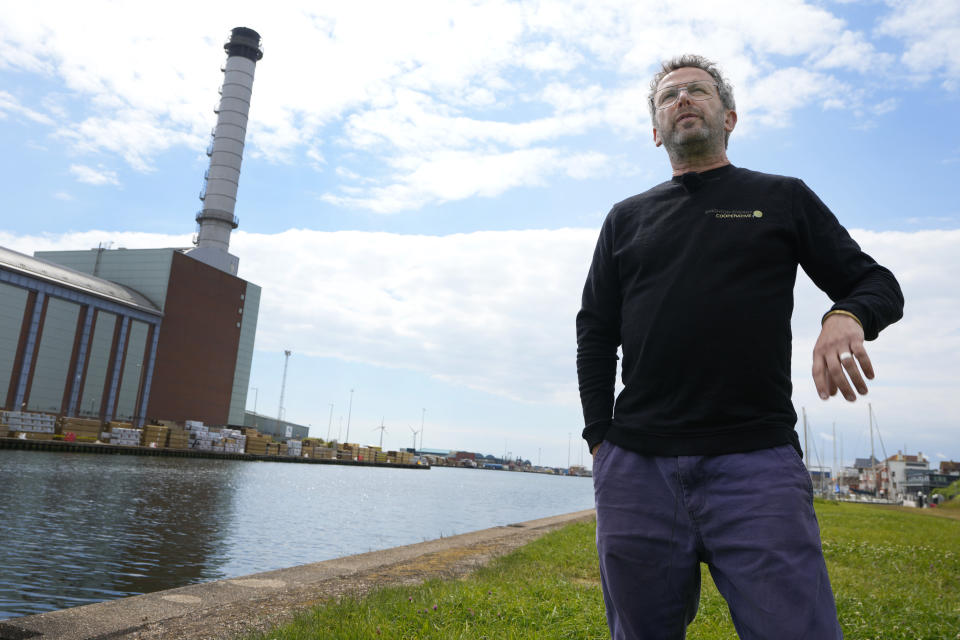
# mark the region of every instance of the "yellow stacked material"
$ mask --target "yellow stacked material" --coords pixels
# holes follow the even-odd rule
[[[26,432],[10,432],[8,437],[31,440],[51,440],[55,437],[53,433]]]
[[[127,422],[114,421],[110,421],[108,424],[110,432],[116,429],[128,429],[133,428],[132,424]]]
[[[143,429],[141,446],[163,448],[167,447],[170,430],[167,426],[153,425],[146,425]]]
[[[260,455],[267,455],[268,446],[273,442],[269,436],[261,434],[255,429],[245,429],[244,432],[246,436],[245,452],[249,454]]]
[[[336,450],[330,447],[315,447],[314,450],[313,457],[317,459],[336,459]]]
[[[99,439],[101,431],[102,425],[101,421],[93,419],[88,419],[73,417],[65,417],[61,419],[59,431],[63,435],[65,439],[71,439],[80,442],[93,442]],[[73,434],[72,439],[70,435]]]
[[[386,463],[388,460],[388,454],[382,451],[376,451],[374,460],[378,463]]]
[[[341,449],[343,448],[337,450],[336,455],[336,459],[341,460],[353,460],[354,456],[352,451],[348,449]]]
[[[185,429],[169,421],[164,421],[168,430],[167,444],[167,448],[176,449],[185,449],[189,448],[189,434]]]
[[[4,423],[0,423],[0,437],[8,437],[9,435],[9,430],[6,424]]]

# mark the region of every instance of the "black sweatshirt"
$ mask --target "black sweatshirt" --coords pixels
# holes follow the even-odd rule
[[[577,367],[585,424],[583,436],[591,447],[605,439],[628,449],[652,455],[712,455],[747,451],[784,444],[800,445],[794,429],[797,418],[791,400],[791,319],[797,264],[835,303],[832,308],[852,312],[862,323],[867,341],[902,316],[903,296],[894,275],[865,254],[819,198],[799,179],[760,173],[728,165],[707,172],[683,174],[614,206],[602,226],[577,318]],[[618,346],[623,346],[623,389],[613,406]]]

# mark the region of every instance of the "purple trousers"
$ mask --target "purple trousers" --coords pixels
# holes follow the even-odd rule
[[[743,453],[713,456],[660,457],[638,454],[604,441],[595,454],[593,470],[597,517],[597,547],[608,623],[613,640],[685,639],[686,627],[696,616],[700,592],[700,562],[707,563],[715,584],[727,602],[739,637],[745,640],[830,640],[842,637],[820,542],[819,530],[812,504],[812,484],[808,473],[795,449],[789,445]]]

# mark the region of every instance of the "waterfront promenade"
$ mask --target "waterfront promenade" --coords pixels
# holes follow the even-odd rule
[[[571,523],[595,519],[594,509],[524,522],[301,566],[200,584],[30,616],[0,621],[0,640],[27,638],[38,640],[93,640],[98,638],[152,640],[162,638],[226,640],[254,631],[262,631],[291,619],[297,611],[346,594],[364,594],[377,587],[416,584],[431,578],[450,578],[462,575],[549,532]]]

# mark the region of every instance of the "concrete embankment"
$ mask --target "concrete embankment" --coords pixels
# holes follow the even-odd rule
[[[256,630],[263,630],[291,619],[298,610],[344,595],[361,595],[376,587],[415,584],[431,578],[449,578],[462,575],[553,530],[571,523],[594,519],[593,509],[579,512],[507,525],[435,540],[295,567],[153,593],[31,616],[0,621],[0,640],[99,640],[128,639],[147,640],[163,638],[192,639],[228,639]]]

